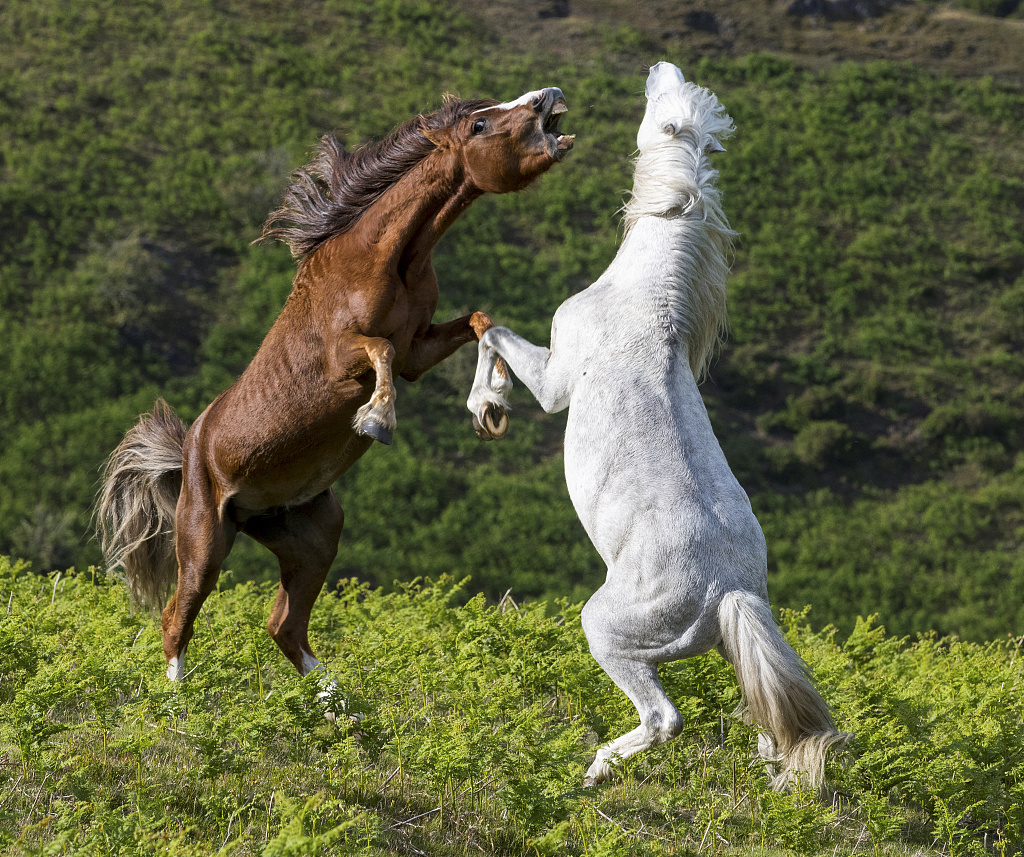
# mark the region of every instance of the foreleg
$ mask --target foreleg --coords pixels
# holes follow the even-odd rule
[[[396,394],[392,372],[392,366],[396,351],[390,341],[384,338],[353,335],[348,344],[362,350],[365,354],[365,359],[376,373],[376,381],[374,390],[369,401],[358,409],[353,420],[353,427],[358,434],[370,437],[385,444],[391,443],[396,422],[395,404]]]
[[[511,380],[502,376],[497,363],[503,358],[517,377],[525,384],[546,412],[554,413],[568,406],[572,390],[572,372],[552,349],[536,346],[504,327],[493,327],[481,337],[478,355],[477,371],[467,405],[474,416],[474,426],[481,437],[491,439],[502,437],[507,429],[508,403],[505,396],[511,387]]]
[[[442,324],[431,324],[424,334],[413,339],[401,375],[406,380],[415,381],[428,370],[448,357],[463,345],[480,339],[488,329],[493,328],[493,323],[487,315],[481,312],[476,312]],[[498,360],[498,371],[507,378],[508,374],[503,362]]]

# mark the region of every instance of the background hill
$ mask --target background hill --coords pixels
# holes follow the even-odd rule
[[[978,640],[1021,634],[1024,620],[1024,348],[1024,59],[1024,10],[1015,2],[659,2],[532,0],[511,4],[406,0],[9,1],[0,9],[0,551],[31,560],[37,572],[100,561],[88,519],[101,463],[136,416],[162,394],[190,420],[245,367],[287,295],[294,269],[284,246],[250,244],[294,169],[321,134],[334,129],[353,147],[440,103],[441,93],[506,98],[539,86],[558,85],[566,92],[578,145],[568,161],[522,195],[481,200],[450,230],[435,256],[443,293],[440,318],[478,308],[540,342],[558,303],[596,278],[614,254],[648,64],[666,58],[718,93],[740,129],[718,165],[728,216],[741,235],[730,285],[731,337],[703,389],[717,432],[769,538],[772,598],[777,607],[813,605],[810,621],[850,632],[858,614],[876,613],[895,634],[932,630]],[[464,407],[475,354],[468,348],[417,384],[400,386],[395,447],[373,449],[336,487],[348,520],[331,582],[351,576],[383,587],[421,575],[473,575],[468,592],[586,598],[604,575],[565,495],[560,456],[562,418],[543,416],[519,388],[509,440],[485,446],[476,439]],[[274,578],[274,560],[251,543],[237,544],[224,582]]]

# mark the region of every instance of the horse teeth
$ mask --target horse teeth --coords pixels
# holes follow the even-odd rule
[[[559,135],[557,139],[557,147],[561,150],[567,150],[573,147],[576,134],[572,135]]]

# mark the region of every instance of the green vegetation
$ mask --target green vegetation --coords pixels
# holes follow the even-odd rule
[[[956,854],[1021,849],[1020,664],[1007,640],[1024,632],[1024,177],[1021,9],[998,3],[1002,20],[915,1],[866,26],[768,18],[768,4],[724,2],[705,32],[675,23],[679,4],[652,2],[652,20],[637,21],[633,2],[541,20],[534,5],[412,0],[166,0],[9,0],[0,6],[0,551],[32,562],[2,578],[0,664],[1,837],[11,853],[304,853],[340,847],[376,853],[436,846],[446,853],[688,853],[722,846],[903,853],[936,846]],[[414,385],[400,385],[395,447],[374,449],[336,486],[347,520],[330,587],[313,614],[318,644],[364,722],[332,729],[319,721],[313,685],[293,678],[261,629],[275,562],[252,542],[239,540],[191,655],[205,664],[178,693],[162,684],[156,625],[128,615],[121,590],[91,576],[46,573],[100,562],[89,519],[101,461],[159,394],[190,420],[245,367],[287,296],[295,267],[282,246],[250,244],[310,146],[332,128],[352,147],[439,103],[443,92],[504,98],[551,83],[565,90],[578,143],[570,159],[524,194],[479,200],[444,239],[435,257],[442,288],[441,319],[477,308],[542,342],[556,306],[598,276],[615,252],[647,65],[664,57],[719,94],[740,129],[718,161],[728,216],[740,235],[730,287],[730,339],[703,390],[717,433],[767,532],[774,606],[812,612],[789,621],[789,634],[818,673],[845,726],[858,732],[833,810],[765,792],[763,772],[748,762],[749,732],[728,718],[736,687],[717,655],[672,667],[666,676],[691,725],[682,742],[630,765],[621,784],[591,794],[574,790],[595,743],[630,724],[633,713],[587,656],[575,606],[600,584],[604,571],[570,507],[560,467],[562,417],[547,417],[517,387],[510,438],[489,446],[476,440],[464,405],[476,356],[467,348]],[[517,601],[549,600],[508,613],[485,607],[510,589]],[[469,583],[406,592],[401,582],[446,576]],[[754,31],[777,53],[740,51]],[[989,76],[983,58],[1014,43]],[[994,4],[963,0],[960,8],[987,13]]]
[[[658,0],[642,20],[634,2],[572,3],[568,18],[541,4],[430,3],[425,0],[124,0],[10,0],[0,5],[0,551],[32,562],[0,563],[0,851],[14,855],[611,854],[753,853],[1010,854],[1024,850],[1024,730],[1019,636],[1024,630],[1024,149],[1020,3],[903,3],[877,21],[833,24],[776,15],[773,5],[724,0],[713,14]],[[199,623],[189,657],[198,669],[180,689],[165,683],[158,625],[128,611],[124,589],[88,567],[100,561],[89,518],[100,465],[125,430],[161,394],[190,420],[245,367],[287,296],[295,268],[283,246],[250,244],[308,149],[330,129],[353,147],[440,103],[442,92],[506,98],[545,84],[564,88],[578,145],[569,159],[523,195],[479,200],[446,236],[436,255],[444,318],[475,308],[543,342],[555,307],[597,277],[614,255],[647,64],[664,57],[719,94],[740,129],[718,164],[728,215],[740,236],[730,288],[731,337],[703,390],[715,427],[769,539],[772,602],[854,741],[831,771],[835,802],[768,792],[751,731],[730,716],[738,697],[731,669],[715,654],[667,667],[662,676],[688,721],[681,740],[630,761],[615,784],[591,791],[577,788],[598,743],[635,726],[634,711],[587,654],[578,608],[604,575],[566,495],[560,455],[564,417],[548,417],[517,387],[510,438],[490,446],[477,441],[464,406],[476,355],[466,348],[415,385],[400,385],[395,447],[373,449],[336,487],[347,521],[330,587],[313,612],[313,639],[357,719],[324,722],[314,681],[298,679],[263,630],[276,572],[271,555],[241,539]]]
[[[385,595],[348,581],[314,613],[313,637],[349,709],[336,728],[324,721],[315,677],[300,679],[263,631],[272,592],[253,583],[222,589],[210,598],[189,652],[196,669],[179,689],[164,680],[160,635],[151,620],[130,616],[123,587],[91,572],[38,576],[0,559],[0,743],[5,777],[0,789],[0,851],[14,855],[303,855],[336,854],[651,855],[787,853],[1004,855],[1018,853],[1024,841],[1024,664],[1015,645],[898,639],[867,619],[844,639],[831,628],[815,634],[799,613],[783,617],[787,638],[805,656],[854,741],[830,769],[837,792],[831,804],[804,793],[770,793],[763,764],[750,757],[757,737],[730,714],[738,700],[733,672],[717,653],[669,666],[661,675],[688,723],[680,739],[628,761],[614,783],[595,789],[578,788],[596,745],[635,726],[635,711],[588,655],[578,608],[562,601],[551,616],[541,606],[488,606],[480,595],[457,607],[460,591],[448,581]]]
[[[552,5],[411,0],[10,0],[0,5],[0,555],[0,587],[0,851],[14,855],[613,854],[778,853],[1007,855],[1024,851],[1024,729],[1019,638],[1024,629],[1024,148],[1020,4],[974,0],[899,3],[877,21],[832,24],[776,14],[776,5],[723,0],[712,14],[676,0],[650,0],[647,19],[632,0],[577,5],[562,19]],[[467,348],[414,385],[400,384],[396,445],[375,448],[336,486],[347,520],[329,588],[314,610],[312,636],[353,714],[334,728],[322,719],[315,681],[298,679],[263,630],[276,572],[271,556],[243,538],[197,626],[190,679],[178,689],[164,681],[158,624],[129,612],[124,589],[88,567],[100,561],[89,518],[101,461],[159,394],[190,420],[245,367],[287,296],[295,268],[283,246],[250,244],[310,146],[333,128],[353,147],[440,103],[442,93],[507,98],[552,83],[566,91],[574,154],[523,195],[479,200],[444,239],[434,259],[442,285],[441,319],[476,308],[542,342],[556,306],[596,278],[614,255],[647,65],[664,57],[719,94],[740,129],[717,163],[728,215],[740,235],[730,287],[730,339],[703,389],[713,423],[768,536],[771,598],[845,728],[858,736],[833,768],[834,802],[768,792],[751,731],[730,716],[738,697],[731,669],[715,654],[667,667],[662,676],[688,721],[680,741],[630,761],[614,784],[591,791],[577,788],[598,743],[635,726],[635,712],[588,655],[578,608],[604,575],[566,495],[560,455],[564,417],[544,416],[519,386],[509,439],[489,446],[476,440],[464,405],[476,356]]]
[[[566,90],[578,144],[571,158],[526,193],[477,202],[443,241],[435,258],[443,289],[441,318],[475,307],[541,342],[557,304],[595,279],[616,251],[618,208],[630,183],[629,159],[642,107],[642,70],[653,58],[668,57],[720,94],[740,129],[719,163],[727,213],[741,236],[730,286],[731,337],[704,390],[719,436],[769,535],[774,601],[850,632],[858,616],[876,612],[895,634],[934,630],[980,641],[1021,631],[1020,585],[1024,462],[1024,239],[1023,91],[1017,81],[941,73],[925,63],[799,63],[767,54],[702,56],[671,32],[662,39],[614,18],[563,19],[579,48],[550,54],[543,49],[562,19],[499,26],[492,7],[393,0],[219,4],[182,0],[162,4],[11,0],[0,11],[0,549],[30,560],[37,572],[99,562],[88,519],[100,464],[135,417],[162,394],[190,420],[245,367],[288,293],[294,267],[282,245],[250,245],[294,168],[319,135],[335,127],[351,146],[379,135],[414,112],[438,105],[442,92],[507,97],[549,82]],[[602,579],[601,565],[576,521],[560,477],[560,418],[543,416],[520,388],[509,440],[488,446],[476,440],[464,408],[474,357],[467,348],[419,383],[400,387],[397,445],[373,450],[337,486],[348,523],[330,585],[350,576],[387,588],[420,575],[472,576],[468,592],[584,598]],[[272,558],[248,541],[228,560],[237,580],[272,581]],[[828,37],[854,39],[858,31],[836,24]],[[798,36],[807,24],[784,18]]]

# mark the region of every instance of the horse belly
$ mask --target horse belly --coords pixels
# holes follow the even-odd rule
[[[342,443],[334,448],[301,458],[281,461],[272,467],[264,468],[238,481],[231,497],[235,505],[243,510],[256,511],[279,507],[293,507],[302,505],[327,490],[372,444],[372,439],[349,433]]]
[[[592,385],[583,407],[575,394],[571,405],[565,440],[565,466],[568,491],[586,532],[609,568],[609,580],[621,577],[628,595],[633,592],[640,603],[650,598],[675,605],[671,609],[686,615],[689,593],[716,584],[761,590],[765,589],[766,549],[763,535],[744,492],[727,465],[701,402],[681,404],[668,387],[661,390],[633,379]],[[637,390],[648,389],[648,395],[637,395]]]
[[[329,488],[372,444],[371,439],[355,435],[351,425],[358,404],[369,396],[356,381],[341,384],[343,395],[326,385],[319,391],[316,384],[306,385],[301,400],[292,401],[279,395],[271,400],[264,397],[242,396],[218,409],[215,429],[208,438],[225,492],[239,509],[254,511],[283,506],[301,505]]]
[[[636,379],[618,379],[601,374],[601,381],[581,380],[574,391],[569,410],[564,443],[564,462],[567,487],[581,522],[600,552],[613,551],[633,518],[656,499],[651,480],[662,477],[665,465],[672,462],[651,460],[652,450],[671,457],[675,434],[672,417],[662,402],[645,400],[635,394]]]

